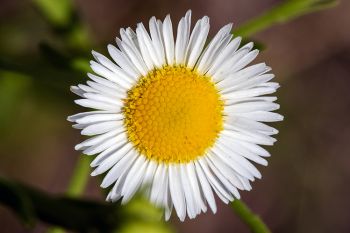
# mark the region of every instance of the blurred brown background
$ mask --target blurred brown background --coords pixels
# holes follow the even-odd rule
[[[275,125],[280,131],[277,144],[270,150],[273,156],[269,160],[269,167],[260,167],[264,178],[255,182],[252,191],[242,193],[243,200],[264,219],[273,232],[293,233],[350,232],[350,188],[349,184],[350,172],[350,32],[350,1],[344,0],[335,8],[301,17],[289,23],[275,26],[255,35],[253,39],[261,42],[267,47],[259,57],[259,61],[266,61],[272,68],[281,87],[278,92],[281,113],[285,116],[285,121]],[[39,93],[45,92],[45,84],[37,89],[35,80],[25,79],[12,91],[0,93],[1,101],[11,109],[11,115],[0,114],[2,123],[0,141],[0,175],[15,179],[53,193],[62,193],[65,189],[79,154],[72,147],[81,140],[78,130],[73,130],[65,117],[79,110],[70,100],[74,98],[69,92],[69,85],[52,97],[44,98]],[[223,25],[229,22],[239,25],[251,18],[263,12],[280,1],[274,0],[174,0],[75,0],[74,4],[94,41],[94,48],[104,52],[106,43],[113,43],[114,37],[118,35],[120,27],[132,26],[141,21],[146,22],[152,14],[159,18],[164,18],[167,13],[171,13],[173,21],[177,21],[188,9],[192,9],[194,20],[206,14],[211,18],[211,36]],[[38,44],[43,40],[50,38],[51,32],[29,0],[0,0],[0,57],[12,59],[38,56]],[[210,233],[215,232],[248,232],[248,228],[242,224],[229,207],[219,202],[218,214],[204,213],[194,220],[181,223],[174,217],[173,222],[178,230],[183,233],[196,232]],[[45,232],[46,226],[39,223],[33,231],[23,227],[10,211],[0,205],[0,232]],[[102,199],[97,179],[92,178],[85,197]],[[0,79],[0,86],[4,87],[14,85],[6,79]],[[15,100],[8,101],[9,95],[16,95]],[[47,74],[48,83],[51,75]],[[73,83],[79,82],[72,79]]]

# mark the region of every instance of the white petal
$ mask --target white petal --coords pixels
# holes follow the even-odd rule
[[[228,202],[233,200],[233,198],[229,191],[226,187],[222,185],[218,178],[212,173],[208,167],[208,166],[207,162],[203,159],[202,158],[198,160],[200,165],[203,170],[203,171],[208,179],[208,180],[211,185],[211,186],[215,191],[218,196],[223,202],[227,204]]]
[[[102,95],[108,96],[119,100],[125,98],[126,96],[126,92],[125,90],[121,91],[118,90],[110,87],[108,87],[100,83],[98,83],[91,81],[87,81],[88,86],[89,85],[92,90],[87,92],[88,93],[98,93]]]
[[[186,166],[188,177],[191,187],[192,192],[194,196],[197,207],[198,205],[199,210],[201,210],[204,212],[208,211],[207,210],[207,208],[203,199],[203,195],[200,190],[199,182],[197,178],[195,167],[193,163],[194,162],[190,162],[186,164]]]
[[[187,175],[186,165],[182,164],[180,164],[179,167],[180,168],[179,172],[183,190],[184,192],[185,199],[186,201],[187,213],[190,219],[193,219],[200,211],[197,210],[197,206],[195,202],[195,200],[192,194],[191,185],[189,182],[188,173]]]
[[[120,72],[116,73],[108,69],[100,64],[93,61],[91,61],[90,64],[91,67],[94,72],[99,75],[104,77],[109,80],[117,84],[126,89],[130,89],[131,87],[131,81],[126,76],[123,72]]]
[[[196,66],[199,72],[203,74],[205,74],[211,66],[214,59],[215,60],[217,56],[217,55],[229,42],[232,37],[232,33],[231,35],[230,33],[232,27],[232,24],[228,24],[219,30],[219,31],[214,37],[205,50],[199,59],[199,60]]]
[[[104,178],[101,184],[101,187],[105,188],[109,186],[119,178],[122,173],[126,170],[129,170],[129,168],[137,157],[138,156],[136,152],[132,149],[130,148],[129,143],[122,147],[122,150],[118,150],[115,154],[111,155],[108,159],[108,161],[106,160],[94,171],[92,175],[95,175],[100,174],[106,171],[112,167],[112,168],[107,174]]]
[[[148,32],[144,32],[142,29],[143,24],[138,24],[136,31],[137,35],[138,42],[140,46],[140,50],[142,55],[142,57],[145,63],[148,68],[148,70],[152,70],[154,68],[154,64],[155,65],[150,53],[150,49],[147,46],[147,41],[145,41],[145,37],[143,34]]]
[[[171,20],[169,15],[167,15],[164,21],[163,26],[163,38],[166,56],[167,63],[168,65],[172,65],[174,62],[174,58],[175,54],[173,30]]]
[[[122,131],[117,130],[113,130],[106,133],[90,138],[80,143],[75,146],[75,150],[79,150],[83,148],[85,148],[89,146],[93,146],[99,144],[108,139],[112,137],[116,137],[115,136]]]
[[[197,161],[193,164],[195,164],[196,174],[197,172],[198,179],[200,183],[201,190],[212,211],[215,214],[217,210],[217,209],[214,196],[210,185],[200,165],[198,161]]]
[[[138,77],[141,76],[141,73],[136,69],[127,56],[114,46],[110,44],[107,47],[109,53],[112,58],[127,74],[135,80],[137,80]]]
[[[207,74],[211,76],[215,74],[222,65],[225,62],[231,58],[239,46],[239,45],[241,41],[241,37],[236,37],[238,38],[233,39],[223,50],[217,57],[213,63],[212,67],[211,67],[207,73]]]
[[[138,36],[138,37],[142,37],[142,40],[139,40],[140,45],[141,46],[145,46],[147,57],[148,55],[150,59],[153,66],[160,67],[162,66],[161,58],[157,56],[156,48],[154,47],[150,37],[143,24],[141,23],[140,22],[137,26],[136,32]],[[145,56],[143,52],[143,48],[141,47],[141,51],[144,56]],[[143,45],[140,42],[141,41],[142,41]]]
[[[279,109],[280,105],[275,103],[268,102],[262,101],[258,101],[260,102],[250,102],[240,103],[228,106],[225,106],[224,111],[226,113],[232,113],[230,112],[238,113],[242,113],[256,111],[273,111]]]
[[[185,199],[183,191],[179,171],[180,173],[179,168],[177,164],[172,164],[168,166],[169,170],[169,180],[170,192],[175,209],[178,216],[181,221],[185,220],[186,214],[186,206]]]
[[[107,122],[97,123],[86,127],[86,128],[81,131],[81,134],[84,135],[88,135],[88,136],[105,133],[110,131],[113,130],[118,129],[123,126],[122,125],[123,123],[119,121],[109,121]]]
[[[147,163],[145,156],[139,156],[130,169],[125,181],[125,184],[122,189],[122,195],[124,196],[122,200],[122,204],[124,204],[128,202],[136,192],[140,186],[143,180],[145,171],[148,164]]]
[[[161,34],[160,29],[158,26],[157,21],[155,17],[152,17],[149,22],[149,27],[152,40],[153,46],[157,55],[158,59],[162,65],[166,63],[165,59],[165,53]]]
[[[193,68],[202,52],[209,32],[209,18],[205,16],[201,20],[197,21],[197,22],[192,32],[187,48],[186,55],[187,67],[192,68]]]
[[[74,101],[75,103],[84,107],[101,110],[112,111],[114,111],[119,112],[120,108],[121,107],[114,104],[106,103],[104,102],[87,99],[80,99]]]
[[[113,152],[108,149],[109,153],[105,153],[103,152],[99,155],[104,155],[100,157],[100,161],[98,166],[91,174],[91,176],[96,176],[101,174],[105,172],[117,164],[118,164],[121,159],[130,153],[130,149],[131,147],[125,141],[121,141],[113,147]],[[109,178],[106,178],[107,176],[104,178],[104,182],[102,182],[101,187],[106,187],[112,183],[106,183],[110,181]],[[97,160],[96,162],[97,156],[96,159],[92,162],[98,163]],[[107,175],[110,173],[108,171]],[[118,177],[114,178],[117,179]]]
[[[191,18],[191,11],[188,11],[185,16],[180,21],[178,25],[176,42],[175,45],[175,60],[176,64],[184,64],[186,59],[185,58],[186,49],[188,44],[189,39],[189,35]]]
[[[250,89],[246,90],[242,90],[228,93],[221,94],[224,99],[241,99],[253,97],[270,94],[276,92],[276,89],[272,87],[258,87]]]
[[[235,115],[249,119],[257,121],[266,122],[274,122],[281,121],[285,118],[283,116],[277,113],[272,112],[260,111],[253,111],[255,112],[239,113],[235,114]]]
[[[118,46],[121,50],[129,59],[138,71],[143,75],[147,75],[149,69],[148,68],[145,63],[139,50],[135,48],[136,47],[129,44],[124,41],[119,41],[121,40],[117,39]]]
[[[240,195],[237,189],[225,176],[222,172],[226,170],[219,170],[219,167],[215,166],[218,164],[214,164],[212,160],[210,160],[210,156],[203,157],[206,161],[208,165],[215,175],[222,185],[224,187],[232,194],[237,198],[240,198]],[[232,178],[231,174],[225,174],[229,176],[228,177]],[[232,197],[230,201],[234,201]],[[222,168],[221,166],[220,169]],[[216,161],[215,159],[214,161]]]

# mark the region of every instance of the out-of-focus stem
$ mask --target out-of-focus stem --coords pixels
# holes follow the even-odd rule
[[[249,227],[252,233],[271,233],[271,232],[259,216],[258,216],[251,211],[246,204],[239,200],[234,200],[231,204],[232,207],[237,216]]]
[[[336,0],[288,0],[270,9],[261,15],[254,18],[250,20],[246,23],[236,29],[233,33],[240,36],[248,37],[254,34],[270,27],[276,24],[280,23],[284,23],[305,14],[331,7],[335,6],[339,2]]]

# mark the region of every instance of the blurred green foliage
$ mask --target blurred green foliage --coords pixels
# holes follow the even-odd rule
[[[90,71],[88,62],[93,41],[86,28],[77,15],[71,0],[32,0],[33,7],[40,13],[41,22],[52,30],[49,36],[45,35],[43,39],[37,43],[36,53],[26,47],[25,40],[30,37],[27,31],[23,31],[6,26],[7,33],[2,33],[3,37],[0,41],[13,42],[14,46],[7,49],[12,50],[23,48],[13,53],[9,52],[0,53],[0,131],[13,119],[27,92],[31,92],[44,97],[44,101],[53,98],[58,98],[60,102],[71,103],[72,96],[68,95],[69,85],[84,81],[86,72]],[[141,197],[136,198],[126,206],[121,207],[119,203],[113,204],[95,202],[78,199],[79,195],[83,192],[88,179],[88,174],[90,170],[88,158],[84,158],[78,163],[65,196],[53,196],[30,187],[0,178],[0,202],[12,209],[27,226],[32,226],[38,220],[69,229],[84,232],[113,232],[117,230],[122,233],[141,232],[148,232],[165,233],[172,232],[172,227],[160,220],[162,216],[162,211],[157,209]],[[237,29],[233,34],[249,37],[258,32],[279,23],[283,23],[303,15],[336,5],[337,0],[287,0],[261,15],[251,20]],[[237,214],[250,228],[254,232],[269,232],[263,223],[240,202],[234,202],[233,206]],[[255,46],[262,50],[265,46],[258,42]],[[61,229],[55,228],[50,232],[61,232]]]
[[[17,111],[22,101],[25,96],[26,91],[31,85],[31,79],[27,76],[17,72],[5,71],[0,71],[0,110],[1,108],[0,115],[0,131],[2,132],[9,123],[9,122],[14,119],[10,116],[16,116]]]
[[[286,0],[272,8],[268,11],[257,17],[252,19],[234,31],[234,34],[246,37],[248,37],[260,31],[268,28],[276,24],[285,23],[296,18],[301,16],[307,14],[326,9],[332,7],[336,6],[339,1],[337,0]]]

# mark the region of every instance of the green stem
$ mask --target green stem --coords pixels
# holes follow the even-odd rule
[[[90,170],[90,165],[89,167],[90,162],[91,162],[89,157],[85,156],[80,156],[77,163],[67,189],[65,193],[66,193],[67,197],[77,197],[81,195],[79,194],[82,194],[86,187],[89,176]],[[47,233],[64,233],[65,231],[64,229],[56,227],[54,227],[48,229]]]
[[[231,203],[231,205],[233,209],[237,215],[250,229],[252,233],[271,233],[271,232],[265,224],[260,218],[260,217],[256,215],[248,208],[246,204],[239,200],[236,200]]]
[[[276,24],[283,23],[287,22],[300,16],[306,14],[324,9],[335,6],[339,2],[336,0],[288,0],[274,7],[261,15],[254,18],[235,30],[233,34],[248,37],[254,34],[270,27]]]
[[[83,155],[78,158],[78,161],[73,174],[70,181],[66,192],[67,196],[72,197],[76,197],[81,195],[85,189],[88,180],[90,176],[89,177],[90,169],[90,165],[91,161],[90,157]]]

